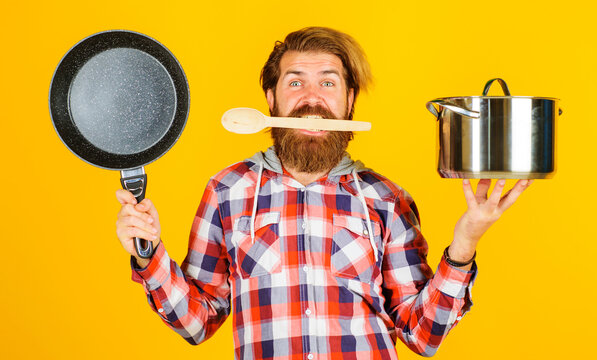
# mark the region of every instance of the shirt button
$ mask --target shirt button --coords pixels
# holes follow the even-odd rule
[[[306,266],[302,266],[304,267],[302,268],[304,272],[308,272],[308,266],[304,265]]]
[[[163,313],[164,311],[164,309],[163,308],[159,308],[157,311],[160,313]]]
[[[459,316],[456,318],[458,322],[459,321],[462,319],[462,316]]]
[[[301,225],[302,229],[305,229],[306,228],[306,224],[304,223]]]
[[[369,234],[367,229],[364,229],[363,232],[364,235],[368,235]]]
[[[310,353],[311,354],[308,354],[307,358],[310,360],[312,360],[314,357],[314,355]]]
[[[308,317],[311,313],[311,310],[310,309],[306,309],[305,313]]]

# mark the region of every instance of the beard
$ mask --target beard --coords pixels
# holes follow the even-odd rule
[[[316,173],[327,172],[337,165],[344,155],[349,142],[353,137],[352,132],[336,131],[330,131],[320,136],[312,136],[301,133],[298,129],[276,128],[271,128],[271,134],[277,155],[284,166],[288,167],[300,172],[309,173]],[[318,115],[326,119],[336,119],[333,113],[319,105],[314,106],[306,105],[292,111],[287,117],[301,117],[305,115]],[[275,105],[271,112],[273,116],[282,116]],[[347,114],[343,114],[345,119]]]

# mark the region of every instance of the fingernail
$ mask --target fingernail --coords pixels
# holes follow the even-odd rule
[[[151,217],[148,218],[148,223],[151,224],[153,223],[153,218]]]
[[[155,228],[152,228],[153,231],[156,235],[158,232],[159,231]]]
[[[469,180],[468,179],[464,179],[463,182],[464,185],[468,185],[469,184]]]
[[[502,179],[498,181],[498,185],[503,186],[505,185],[506,181],[507,180]]]

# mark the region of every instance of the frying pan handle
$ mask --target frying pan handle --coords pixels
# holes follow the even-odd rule
[[[121,182],[123,189],[130,191],[135,197],[139,204],[145,197],[147,182],[147,176],[144,171],[143,167],[132,170],[121,170]],[[153,246],[152,242],[136,237],[134,238],[136,251],[139,257],[146,259],[149,258],[153,255]]]

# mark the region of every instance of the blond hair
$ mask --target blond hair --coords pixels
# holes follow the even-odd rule
[[[275,93],[276,85],[280,75],[280,69],[279,65],[282,57],[286,51],[311,52],[321,52],[333,54],[339,57],[345,69],[344,75],[347,86],[347,91],[354,88],[354,96],[355,102],[360,90],[366,91],[368,86],[373,82],[369,64],[363,50],[357,42],[349,35],[333,29],[324,27],[307,27],[287,35],[284,42],[276,41],[274,48],[264,66],[261,72],[260,81],[264,93],[271,89]],[[353,106],[350,110],[349,118],[351,118],[354,111],[354,101]]]

